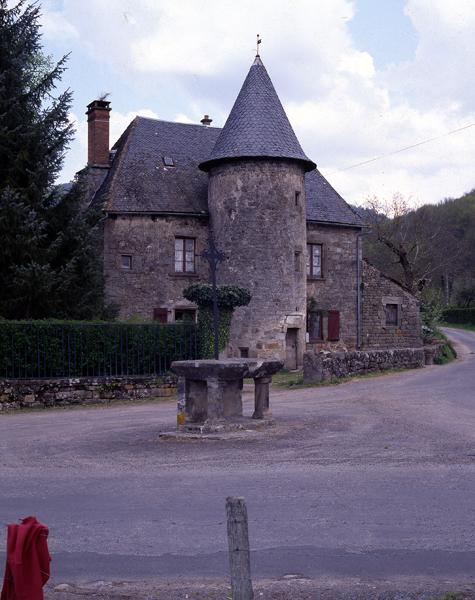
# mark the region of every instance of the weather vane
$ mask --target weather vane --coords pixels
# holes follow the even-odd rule
[[[259,53],[259,45],[261,44],[262,40],[259,35],[258,33],[257,35],[256,53],[256,56],[260,56]]]

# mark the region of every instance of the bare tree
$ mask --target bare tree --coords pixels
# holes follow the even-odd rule
[[[441,236],[442,226],[434,211],[432,206],[420,206],[412,198],[406,198],[400,194],[395,194],[388,200],[372,197],[367,200],[365,213],[373,231],[367,246],[370,256],[376,257],[377,266],[384,271],[388,271],[413,293],[419,293],[433,274],[442,270],[456,255],[457,249],[455,244],[446,244],[442,249],[438,242]]]

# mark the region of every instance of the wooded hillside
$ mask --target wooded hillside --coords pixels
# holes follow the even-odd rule
[[[447,199],[435,205],[425,205],[415,210],[409,209],[409,203],[399,196],[394,197],[389,203],[381,203],[376,200],[368,202],[368,207],[357,209],[371,227],[371,232],[364,240],[364,257],[386,274],[396,279],[416,292],[424,289],[424,294],[439,298],[442,304],[466,307],[475,305],[475,189],[459,198],[455,199]]]

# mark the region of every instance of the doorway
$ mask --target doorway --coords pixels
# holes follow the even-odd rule
[[[292,370],[297,369],[298,361],[297,362],[298,342],[298,328],[288,328],[286,332],[286,347],[285,368]]]

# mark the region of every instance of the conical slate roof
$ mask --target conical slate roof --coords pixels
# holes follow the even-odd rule
[[[257,56],[245,80],[228,118],[218,138],[209,158],[200,164],[200,169],[207,171],[212,165],[227,159],[233,159],[247,157],[259,157],[292,159],[303,162],[306,172],[314,169],[316,165],[304,153],[289,121],[268,74],[259,56]]]

